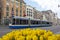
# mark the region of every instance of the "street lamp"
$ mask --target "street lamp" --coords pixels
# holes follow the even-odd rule
[[[30,16],[29,18],[29,28],[30,26]]]

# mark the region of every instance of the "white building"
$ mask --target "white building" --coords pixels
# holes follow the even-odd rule
[[[26,5],[26,17],[33,19],[33,14],[34,16],[33,12],[34,13],[33,9],[34,9],[32,6],[28,5]]]
[[[48,21],[45,15],[43,15],[43,21]]]

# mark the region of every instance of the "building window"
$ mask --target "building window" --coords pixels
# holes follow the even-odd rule
[[[9,6],[8,7],[7,5],[6,10],[9,11]]]
[[[25,13],[25,10],[22,12]]]
[[[30,11],[29,12],[30,14]]]
[[[12,10],[13,11],[14,11],[13,7]]]
[[[18,7],[16,10],[16,16],[18,16]]]
[[[8,3],[10,0],[7,0]]]
[[[31,13],[32,15],[32,12]]]
[[[22,6],[22,2],[20,2],[20,6]]]
[[[14,16],[14,11],[13,7],[11,12],[12,16]]]
[[[22,10],[20,10],[20,13],[22,13]]]
[[[6,12],[6,16],[9,16],[9,12]]]
[[[30,17],[30,14],[29,15]]]
[[[27,12],[28,14],[28,11]]]
[[[32,13],[32,10],[31,11]]]
[[[19,0],[15,0],[17,1]]]
[[[20,9],[22,9],[22,6],[20,4]]]
[[[9,6],[7,6],[6,9],[6,16],[9,16]]]
[[[27,16],[29,16],[28,13]]]
[[[32,18],[32,15],[31,16]]]
[[[20,10],[20,16],[22,16],[22,10]]]
[[[28,8],[27,9],[28,11]]]

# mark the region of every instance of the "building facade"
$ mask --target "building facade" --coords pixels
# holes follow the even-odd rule
[[[34,14],[33,18],[36,19],[37,19],[37,10],[34,8],[33,12],[34,11],[33,15]]]
[[[33,15],[34,11],[33,10],[34,8],[29,5],[26,5],[26,17],[31,18],[33,18],[34,13]]]
[[[52,12],[54,11],[48,10],[46,11],[42,11],[42,14],[45,15],[47,21],[54,23],[52,24],[55,25],[57,24],[57,17],[56,13]]]
[[[42,11],[39,11],[34,8],[34,17],[33,15],[34,19],[38,19],[43,20],[43,16],[41,12]]]
[[[6,21],[6,19],[12,20],[10,19],[15,16],[20,16],[18,17],[22,16],[24,16],[22,15],[26,12],[25,9],[26,8],[25,5],[26,5],[24,1],[22,0],[1,0],[0,2],[2,6],[1,9],[2,7],[2,11],[0,13],[2,17],[0,17],[1,21],[0,19],[1,23],[5,23]]]
[[[57,24],[60,25],[60,19],[58,17],[57,22]]]
[[[46,21],[53,22],[53,25],[56,25],[57,23],[57,17],[56,13],[55,13],[50,10],[42,11],[42,12],[37,10],[33,7],[29,5],[25,5],[27,4],[23,1],[25,0],[0,0],[0,22],[1,24],[5,24],[7,21],[7,23],[11,21],[12,19],[12,17],[17,16],[22,17],[33,18],[31,19],[35,18],[33,19],[38,19]]]
[[[26,11],[26,3],[22,0],[20,0],[20,15],[21,17],[25,17]]]

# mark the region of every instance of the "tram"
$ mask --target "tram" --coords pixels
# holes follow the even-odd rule
[[[45,27],[52,26],[52,22],[44,21],[40,21],[40,19],[33,19],[22,17],[13,17],[12,19],[12,23],[9,24],[9,28],[17,29],[22,28],[27,28],[40,27]]]

